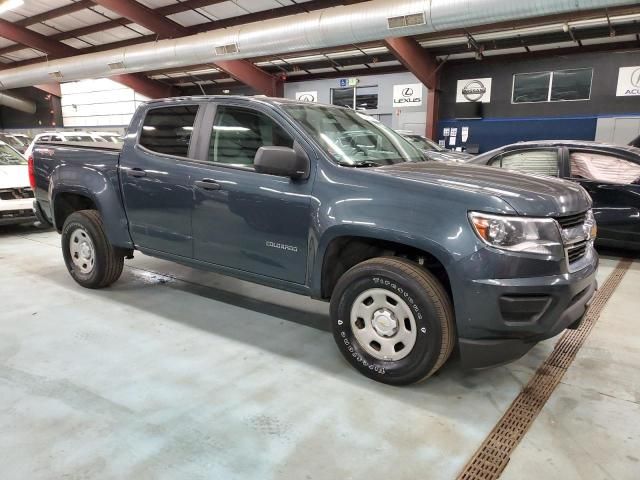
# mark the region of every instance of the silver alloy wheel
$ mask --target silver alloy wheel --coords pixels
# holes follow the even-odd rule
[[[388,361],[397,361],[407,356],[414,347],[417,336],[417,329],[414,316],[407,303],[398,295],[388,290],[377,288],[373,288],[365,291],[358,296],[352,305],[350,323],[356,340],[365,351],[375,358]]]
[[[84,274],[90,274],[95,265],[95,247],[88,233],[85,229],[79,227],[79,228],[74,229],[69,238],[69,249],[72,261],[79,271]]]

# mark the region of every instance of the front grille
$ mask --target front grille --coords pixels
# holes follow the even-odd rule
[[[584,240],[571,245],[567,249],[567,258],[569,263],[573,263],[583,258],[586,254],[588,245],[588,241]]]
[[[33,198],[34,196],[33,191],[28,186],[23,188],[18,188],[6,189],[0,190],[0,200],[13,200],[20,199]]]
[[[586,211],[581,213],[562,217],[555,218],[560,225],[562,229],[567,229],[575,227],[580,225],[584,223],[586,215]]]

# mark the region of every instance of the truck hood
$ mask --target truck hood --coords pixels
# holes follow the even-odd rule
[[[5,188],[28,187],[29,185],[28,168],[26,164],[24,165],[10,165],[0,166],[0,188],[5,189]]]
[[[377,173],[422,183],[499,197],[510,205],[519,215],[544,217],[549,216],[562,216],[583,212],[591,206],[591,199],[583,188],[575,183],[541,175],[531,175],[490,167],[462,164],[455,164],[432,162],[408,162],[371,169]],[[473,205],[468,206],[473,210]]]

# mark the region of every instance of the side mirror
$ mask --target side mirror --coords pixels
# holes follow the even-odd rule
[[[293,179],[306,179],[309,175],[310,163],[305,151],[296,144],[294,144],[294,148],[271,146],[264,146],[259,148],[256,153],[254,161],[254,167],[256,172],[292,178]]]

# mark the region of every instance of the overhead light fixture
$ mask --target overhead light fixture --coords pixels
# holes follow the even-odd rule
[[[24,5],[24,0],[7,0],[0,2],[0,14],[15,9]]]

